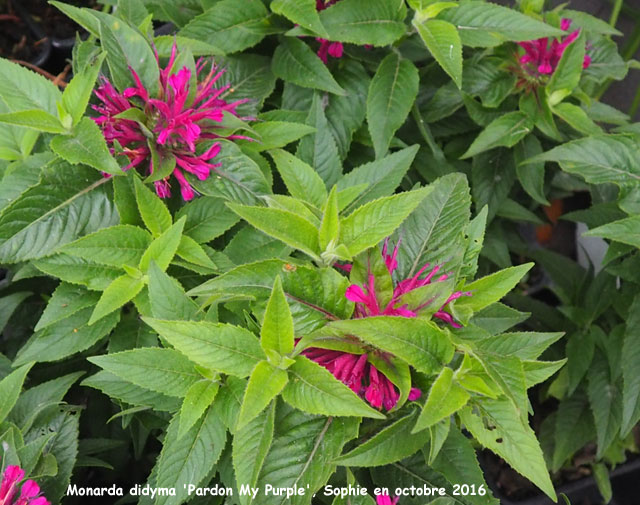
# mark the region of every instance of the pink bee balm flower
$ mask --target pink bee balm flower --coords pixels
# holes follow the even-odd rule
[[[192,174],[200,180],[206,180],[221,164],[212,162],[220,151],[220,144],[212,141],[221,138],[233,139],[246,138],[238,135],[226,136],[220,133],[220,124],[226,112],[236,115],[236,107],[249,100],[239,100],[229,103],[220,97],[230,86],[215,87],[216,82],[224,72],[212,63],[208,74],[203,72],[208,63],[203,59],[198,60],[195,70],[196,80],[192,81],[192,71],[186,66],[176,70],[172,68],[176,60],[177,49],[174,43],[170,58],[165,68],[160,70],[158,95],[152,98],[135,71],[129,67],[136,85],[119,93],[107,79],[102,77],[101,84],[95,92],[101,103],[92,107],[101,115],[93,119],[101,128],[113,154],[119,144],[122,148],[120,153],[130,160],[124,170],[139,166],[146,167],[149,175],[160,169],[153,164],[152,150],[157,152],[161,160],[175,158],[175,167],[172,172],[179,185],[184,200],[191,200],[196,193],[185,177],[185,172]],[[163,198],[171,197],[171,185],[168,176],[154,183],[157,195]],[[116,116],[130,109],[139,109],[146,119],[143,126],[137,121]]]
[[[531,77],[537,77],[541,75],[551,75],[555,70],[565,50],[579,35],[579,30],[576,30],[559,40],[554,38],[549,45],[549,38],[544,38],[518,43],[524,50],[525,54],[521,56],[519,60],[522,68],[527,75]],[[561,24],[561,29],[567,31],[571,24],[571,20],[567,19],[562,19]],[[585,55],[583,63],[583,68],[587,68],[591,62],[590,56]]]
[[[330,56],[337,59],[341,58],[343,54],[344,48],[343,44],[340,42],[333,42],[323,38],[315,38],[320,44],[317,54],[325,64],[328,62],[328,57]],[[336,3],[339,0],[316,0],[316,5],[317,11],[321,11]]]
[[[386,494],[376,495],[376,501],[377,505],[396,505],[400,497],[396,497],[392,499],[389,495]]]
[[[438,275],[442,265],[436,265],[428,271],[430,266],[427,262],[412,278],[401,280],[395,283],[391,300],[382,308],[379,303],[376,291],[376,280],[374,275],[370,273],[366,285],[362,286],[353,284],[347,289],[345,296],[350,300],[356,303],[355,317],[366,317],[384,315],[390,316],[417,317],[417,312],[431,303],[431,298],[410,309],[407,304],[401,304],[401,297],[408,292],[435,282],[440,282],[449,278],[449,274],[445,273]],[[463,296],[470,296],[471,293],[457,291],[450,295],[439,309],[434,313],[434,317],[442,320],[457,328],[462,326],[455,322],[450,314],[444,310],[447,304]],[[392,253],[388,255],[388,239],[383,246],[382,254],[388,271],[392,275],[398,266],[397,257],[399,244],[396,245]],[[425,276],[421,277],[426,272]]]
[[[32,480],[27,480],[22,486],[18,498],[14,500],[18,491],[19,485],[26,473],[18,466],[13,465],[6,468],[0,484],[0,505],[50,505],[50,503],[46,498],[39,496],[40,492],[40,488],[36,482]]]

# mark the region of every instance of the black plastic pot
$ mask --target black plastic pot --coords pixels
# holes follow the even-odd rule
[[[638,482],[640,482],[640,457],[617,467],[610,475],[612,486],[613,496],[608,505],[637,505],[639,501],[638,496]],[[584,478],[561,486],[556,490],[558,494],[563,493],[569,498],[571,505],[605,505],[593,477]],[[513,501],[501,495],[500,491],[495,489],[494,483],[489,483],[494,491],[494,495],[500,500],[501,505],[557,505],[544,495],[539,495],[520,501]]]
[[[10,0],[11,5],[16,14],[20,17],[35,40],[42,41],[38,45],[39,50],[37,54],[30,59],[29,63],[36,66],[41,67],[49,60],[51,54],[52,46],[51,40],[47,36],[42,28],[21,5],[19,1],[14,0]]]

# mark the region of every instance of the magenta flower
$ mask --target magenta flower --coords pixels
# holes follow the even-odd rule
[[[342,57],[344,49],[342,42],[333,42],[323,38],[315,38],[320,44],[317,54],[325,64],[328,62],[328,56],[338,59]],[[321,11],[336,3],[339,0],[316,0],[316,5],[317,11]]]
[[[150,175],[161,167],[154,167],[152,150],[158,153],[160,160],[175,158],[175,166],[172,173],[179,184],[183,200],[191,200],[196,194],[185,177],[184,172],[192,174],[200,180],[205,180],[222,165],[211,161],[220,153],[220,144],[212,141],[221,138],[234,139],[247,137],[236,135],[225,136],[220,131],[220,124],[226,112],[236,115],[236,107],[248,100],[239,100],[229,103],[220,97],[231,86],[215,87],[216,82],[224,72],[212,63],[208,74],[201,78],[207,62],[201,58],[196,65],[196,83],[193,91],[192,71],[186,66],[176,71],[172,68],[175,62],[177,49],[174,43],[168,65],[160,71],[158,97],[151,97],[134,70],[129,67],[136,85],[119,93],[107,79],[102,76],[102,83],[94,93],[102,103],[92,107],[101,115],[93,120],[100,126],[112,152],[126,156],[129,161],[124,170],[144,165]],[[162,198],[171,197],[171,186],[168,176],[155,182],[156,193]],[[146,120],[142,126],[137,120],[116,117],[120,113],[134,108],[142,111]]]
[[[18,490],[20,482],[24,479],[25,473],[19,466],[8,466],[4,472],[0,486],[0,505],[50,505],[50,503],[46,498],[39,496],[40,492],[40,488],[36,482],[32,480],[28,480],[23,483],[18,498],[14,500]]]
[[[411,308],[401,302],[402,296],[409,292],[432,283],[444,281],[449,278],[449,274],[445,273],[437,275],[441,269],[441,265],[434,266],[424,277],[420,278],[431,266],[427,263],[411,278],[402,280],[395,283],[392,298],[384,307],[380,307],[379,298],[376,292],[376,280],[374,275],[369,272],[367,285],[361,286],[353,284],[347,290],[345,294],[348,299],[356,303],[355,317],[366,317],[384,315],[390,316],[417,317],[417,312],[426,307],[432,302],[431,298],[416,306]],[[457,328],[461,327],[445,309],[446,305],[462,296],[470,296],[471,293],[457,291],[450,295],[441,307],[433,315]],[[389,273],[393,275],[398,266],[397,257],[399,244],[396,245],[392,253],[388,255],[388,239],[383,246],[382,254]]]
[[[524,49],[525,53],[520,58],[521,67],[525,74],[531,77],[538,77],[541,75],[551,75],[555,70],[565,50],[579,35],[579,30],[576,30],[559,40],[553,39],[550,44],[548,38],[542,38],[535,40],[517,43]],[[561,29],[566,32],[571,24],[571,20],[564,18],[561,22]],[[591,63],[591,59],[589,55],[585,55],[583,63],[583,68],[587,68]]]
[[[377,505],[396,505],[400,497],[396,497],[392,499],[389,495],[386,494],[376,495],[376,501]]]

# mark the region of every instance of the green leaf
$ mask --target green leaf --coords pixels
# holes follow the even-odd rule
[[[15,311],[21,304],[26,299],[33,293],[26,291],[24,292],[15,292],[0,298],[0,333],[3,331],[9,320]]]
[[[187,174],[187,179],[198,192],[205,195],[223,198],[232,201],[247,204],[255,204],[262,200],[263,196],[271,193],[269,184],[257,163],[241,151],[239,147],[230,141],[218,141],[221,147],[220,153],[216,157],[216,163],[221,163],[221,167],[215,169],[213,175],[202,181],[191,174]]]
[[[616,221],[594,228],[583,234],[584,236],[597,237],[601,237],[637,247],[640,248],[640,216],[633,216]]]
[[[329,35],[327,40],[364,45],[384,46],[392,43],[405,34],[406,28],[404,21],[406,14],[406,9],[403,2],[398,0],[344,0],[320,12],[320,19]]]
[[[411,429],[415,420],[415,411],[386,427],[352,450],[336,459],[335,462],[342,466],[369,467],[385,465],[398,461],[412,455],[427,443],[430,437],[428,430],[420,433],[412,433]]]
[[[130,66],[137,74],[150,96],[156,96],[158,92],[159,80],[159,68],[153,51],[149,43],[141,33],[131,27],[125,22],[115,17],[96,10],[93,14],[100,19],[100,38],[102,46],[107,54],[107,63],[109,67],[112,79],[117,89],[121,91],[130,86],[135,86],[135,82],[129,69]]]
[[[214,468],[226,443],[226,431],[223,424],[219,420],[214,403],[207,411],[202,418],[193,425],[184,436],[179,437],[180,415],[176,414],[169,425],[163,443],[163,447],[157,463],[157,477],[155,485],[159,488],[174,488],[177,496],[171,496],[167,494],[159,495],[156,501],[156,505],[178,505],[189,498],[187,485],[200,486]]]
[[[425,263],[440,264],[446,262],[447,269],[454,269],[462,259],[461,251],[464,247],[464,234],[468,226],[470,215],[470,202],[469,187],[465,176],[461,174],[451,174],[440,178],[428,186],[430,190],[420,204],[393,235],[395,243],[402,242],[398,252],[398,278],[408,278],[414,276]]]
[[[178,439],[182,438],[202,416],[213,402],[217,394],[219,387],[219,383],[208,380],[202,380],[193,383],[186,393],[180,412]]]
[[[314,93],[314,97],[306,120],[308,124],[315,128],[316,132],[307,136],[300,141],[296,154],[301,159],[308,164],[311,165],[324,182],[327,188],[335,184],[339,179],[342,173],[342,166],[335,140],[331,131],[323,109],[322,99],[318,93]]]
[[[599,135],[567,142],[544,153],[529,159],[525,163],[534,163],[542,161],[556,161],[564,171],[582,176],[588,183],[597,184],[612,183],[620,185],[629,183],[637,184],[640,179],[640,148],[635,140],[630,137],[619,135]]]
[[[257,137],[258,142],[253,142],[245,145],[256,151],[261,151],[273,149],[286,146],[316,131],[312,126],[308,126],[297,123],[282,121],[264,121],[266,122],[256,123],[252,127]]]
[[[492,335],[496,335],[527,319],[530,315],[530,313],[521,312],[498,302],[497,302],[475,313],[470,322],[488,332]]]
[[[181,353],[172,349],[154,348],[140,348],[131,350],[88,358],[88,360],[110,373],[124,380],[146,389],[166,395],[183,398],[189,390],[201,377],[194,368],[194,364]]]
[[[377,159],[383,157],[387,152],[392,139],[395,133],[405,121],[417,96],[419,84],[418,70],[412,62],[402,58],[396,53],[391,53],[382,60],[370,84],[367,100],[367,120]]]
[[[463,159],[474,156],[482,152],[499,146],[512,147],[532,131],[533,127],[533,121],[525,114],[518,111],[514,111],[503,115],[491,122],[479,135],[473,142],[467,151],[460,157]]]
[[[43,168],[41,182],[26,191],[10,205],[5,208],[0,218],[0,263],[12,263],[39,258],[49,255],[57,248],[81,236],[117,223],[117,213],[109,198],[105,183],[109,180],[97,175],[94,170],[83,167],[74,167],[62,162],[54,162]]]
[[[448,22],[436,19],[421,20],[416,16],[413,21],[413,26],[417,29],[420,36],[427,47],[436,60],[445,71],[454,81],[458,88],[462,88],[462,43],[456,27],[452,24]]]
[[[168,210],[162,201],[138,178],[134,177],[135,196],[140,214],[146,226],[156,238],[170,228],[172,224],[171,216]]]
[[[188,236],[182,235],[176,253],[179,257],[188,262],[208,269],[216,269],[217,267],[209,256],[204,248],[194,240]]]
[[[81,163],[92,167],[100,171],[115,175],[123,175],[123,171],[110,153],[103,135],[96,123],[90,118],[84,117],[76,127],[72,135],[58,136],[54,137],[51,142],[51,149],[58,155],[70,163],[75,164]]]
[[[553,107],[553,112],[577,131],[586,135],[597,135],[603,133],[602,129],[588,116],[584,109],[571,103],[563,102]]]
[[[470,398],[470,394],[463,388],[455,382],[452,369],[444,367],[439,375],[432,385],[424,407],[412,430],[412,434],[418,432],[434,425],[440,421],[447,418],[459,410],[466,405]]]
[[[48,79],[18,64],[3,58],[0,62],[0,75],[4,76],[0,84],[0,101],[4,102],[10,111],[40,110],[48,113],[52,116],[57,116],[57,102],[62,97],[57,87]]]
[[[524,160],[531,158],[543,152],[541,143],[535,135],[527,135],[522,141],[516,144],[514,148],[514,157],[518,179],[523,188],[534,200],[543,205],[550,205],[544,193],[544,185],[545,171],[544,162],[540,161],[536,163],[523,163]]]
[[[339,95],[344,95],[345,91],[335,80],[328,69],[307,44],[296,38],[287,37],[282,39],[280,44],[274,52],[272,63],[272,70],[276,77],[303,87],[322,90]]]
[[[261,470],[273,439],[274,431],[275,401],[265,411],[242,429],[238,430],[233,439],[232,452],[233,464],[238,489],[245,485],[255,487]],[[238,497],[243,505],[250,503],[251,499],[246,493]]]
[[[574,90],[578,86],[583,68],[583,64],[585,53],[585,36],[583,32],[570,44],[566,47],[558,64],[545,88],[545,92],[552,106],[557,104]]]
[[[153,262],[148,270],[149,284],[149,296],[154,317],[162,319],[185,320],[194,319],[200,308],[196,303],[187,296],[179,282],[166,274]]]
[[[563,400],[559,404],[555,421],[555,442],[552,461],[551,470],[556,471],[561,468],[566,461],[577,451],[584,447],[588,442],[592,441],[594,432],[593,416],[589,410],[589,402],[586,394],[579,390],[570,397]]]
[[[325,251],[333,245],[337,244],[339,239],[340,227],[338,201],[338,194],[335,185],[332,189],[327,201],[318,233],[320,249]]]
[[[338,336],[353,335],[380,349],[391,353],[404,360],[418,370],[428,374],[438,373],[442,367],[452,359],[454,348],[446,333],[432,322],[422,319],[410,319],[402,317],[384,316],[372,317],[331,322],[319,331],[318,335],[333,335]]]
[[[272,292],[267,305],[261,329],[261,346],[265,352],[274,351],[281,355],[285,355],[291,353],[294,347],[294,330],[291,312],[283,291],[281,277],[277,276],[275,280]]]
[[[386,417],[367,405],[348,387],[338,380],[326,369],[303,356],[297,356],[294,364],[288,368],[289,380],[282,393],[283,399],[295,408],[314,414],[320,414],[330,416],[358,416],[382,419]]]
[[[107,53],[101,53],[85,66],[80,73],[75,73],[70,81],[65,88],[62,94],[62,104],[67,113],[72,116],[74,125],[78,124],[82,119],[88,103],[103,62]]]
[[[265,356],[257,338],[246,329],[227,324],[217,324],[206,322],[169,321],[150,318],[146,317],[142,319],[148,324],[172,345],[198,365],[217,371],[240,377],[247,377],[259,361],[264,360]]]
[[[415,145],[410,147],[397,151],[382,158],[356,167],[338,181],[337,190],[344,190],[365,184],[366,188],[352,201],[346,209],[347,213],[358,206],[381,197],[391,195],[395,190],[410,167],[420,147]]]
[[[114,313],[110,314],[91,326],[87,324],[94,308],[90,306],[70,315],[35,332],[18,353],[14,362],[15,365],[20,365],[30,361],[47,362],[56,361],[89,348],[101,339],[110,333],[119,321],[120,313]]]
[[[138,268],[144,273],[148,270],[150,262],[153,260],[163,272],[167,269],[179,247],[186,218],[182,217],[168,229],[159,236],[152,242],[144,253],[142,257]]]
[[[0,422],[4,421],[11,411],[18,400],[21,390],[27,374],[33,365],[33,363],[29,363],[18,368],[5,377],[0,382]]]
[[[53,133],[69,133],[67,129],[56,116],[44,111],[43,110],[26,110],[4,113],[0,113],[0,122],[44,132]]]
[[[453,24],[458,28],[463,44],[475,47],[492,47],[498,45],[507,40],[516,41],[526,41],[546,37],[560,37],[564,35],[562,31],[515,10],[495,4],[478,0],[464,1],[456,9],[448,9],[439,14],[438,18]]]
[[[105,371],[101,371],[96,374],[84,380],[80,385],[91,387],[100,390],[108,396],[130,405],[148,407],[160,412],[174,412],[180,408],[180,402],[177,398],[168,396],[145,389],[123,380]]]
[[[456,301],[456,308],[461,307],[470,308],[474,313],[499,300],[513,289],[526,273],[534,266],[533,262],[521,265],[504,269],[477,280],[465,286],[463,290],[471,292],[471,296],[461,298]]]
[[[471,493],[464,498],[474,505],[498,505],[499,501],[492,496],[485,483],[483,472],[478,463],[474,447],[469,439],[455,426],[451,427],[438,455],[431,465],[433,469],[444,475],[449,482],[456,483],[464,483],[477,490],[484,488],[487,494]]]
[[[536,359],[551,345],[560,339],[565,334],[561,332],[547,333],[537,332],[518,332],[514,333],[504,333],[476,341],[473,345],[479,349],[504,357],[509,356],[515,356],[523,360],[531,360]]]
[[[130,301],[141,291],[144,286],[144,280],[134,278],[128,275],[123,275],[116,279],[106,288],[96,306],[87,325],[92,325],[97,321],[114,311],[120,308],[125,304]]]
[[[151,242],[151,236],[147,231],[140,228],[128,225],[117,225],[97,231],[62,247],[60,251],[67,254],[105,265],[120,267],[124,264],[134,267],[138,265],[143,254]]]
[[[588,394],[590,406],[594,417],[597,436],[597,458],[601,458],[618,435],[621,427],[623,408],[620,389],[613,382],[610,376],[607,360],[604,356],[596,354],[589,369],[588,382]]]
[[[327,198],[327,193],[324,182],[313,168],[298,158],[283,150],[274,150],[269,152],[274,160],[276,167],[282,178],[289,192],[293,197],[310,202],[318,208],[321,208]]]
[[[181,36],[204,41],[216,47],[229,54],[243,50],[255,45],[262,40],[269,30],[267,18],[268,13],[263,3],[259,0],[248,0],[242,4],[242,9],[238,9],[234,0],[221,0],[201,14],[192,19],[177,33]]]
[[[81,8],[65,3],[53,0],[50,3],[53,5],[79,25],[83,27],[95,37],[99,37],[99,20],[93,14],[94,10],[87,8]]]
[[[489,376],[512,403],[524,422],[528,420],[527,416],[529,403],[526,391],[527,385],[523,363],[520,359],[514,356],[502,356],[494,353],[482,352],[478,351],[473,353]]]
[[[312,416],[283,404],[279,404],[276,410],[275,429],[272,444],[263,464],[256,487],[263,490],[268,483],[274,486],[289,488],[297,487],[305,490],[305,495],[292,496],[289,502],[293,505],[302,505],[309,502],[310,496],[324,486],[336,469],[333,459],[338,456],[346,443],[357,435],[358,419],[328,418]],[[282,504],[284,500],[283,496],[261,494],[258,501],[254,502],[263,505],[275,505]]]
[[[60,321],[76,313],[81,310],[94,305],[98,302],[99,297],[98,293],[90,292],[86,289],[80,286],[76,286],[62,282],[58,286],[49,300],[46,307],[33,331],[40,330],[52,324]]]
[[[93,290],[103,291],[117,278],[123,273],[121,268],[109,266],[99,264],[71,256],[62,254],[58,254],[49,257],[34,261],[33,264],[36,268],[44,273],[70,283],[83,285]]]
[[[430,187],[398,194],[369,202],[358,208],[351,214],[340,222],[340,240],[348,249],[350,253],[354,256],[375,245],[396,230],[400,225],[416,208],[431,190]]]
[[[271,3],[270,7],[273,12],[284,16],[293,22],[303,27],[316,33],[323,38],[329,39],[330,37],[320,20],[317,10],[315,0],[275,0]]]
[[[640,418],[640,375],[638,371],[640,364],[638,360],[640,356],[640,338],[638,338],[638,330],[640,327],[640,295],[636,295],[629,309],[629,315],[626,323],[624,341],[622,352],[623,400],[623,408],[621,433],[623,437],[627,435]]]
[[[544,461],[542,451],[533,431],[528,425],[524,424],[512,404],[506,399],[493,400],[488,399],[477,405],[478,413],[474,412],[470,407],[466,407],[460,412],[461,421],[479,443],[499,455],[516,471],[530,480],[555,502],[556,495]]]
[[[183,231],[184,235],[190,237],[200,244],[207,243],[221,235],[240,220],[225,204],[224,199],[205,196],[202,196],[189,202],[181,208],[176,214],[176,220],[180,219],[182,216],[186,216],[186,223]]]
[[[294,213],[280,209],[260,207],[254,207],[232,204],[227,204],[231,209],[253,226],[261,231],[282,241],[290,246],[305,252],[313,258],[317,258],[319,250],[317,231],[316,227],[306,219]]]
[[[251,373],[247,386],[238,418],[236,429],[240,430],[256,418],[284,388],[288,381],[288,375],[286,371],[276,367],[266,361],[260,361]]]

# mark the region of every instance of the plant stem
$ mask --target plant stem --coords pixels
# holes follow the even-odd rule
[[[415,102],[412,108],[412,114],[419,130],[423,138],[431,150],[433,155],[436,160],[444,162],[446,158],[440,147],[436,143],[430,130],[428,125],[424,121],[420,112]]]
[[[615,28],[621,10],[623,5],[623,0],[615,0],[610,18],[609,23],[611,26]]]
[[[640,86],[636,89],[636,93],[634,99],[628,113],[632,118],[635,115],[638,110],[640,106]]]

